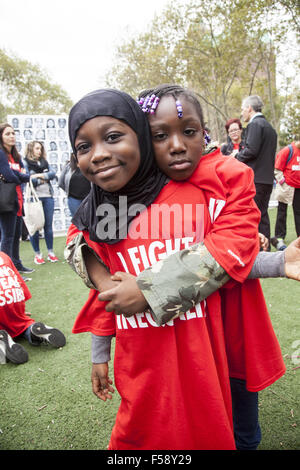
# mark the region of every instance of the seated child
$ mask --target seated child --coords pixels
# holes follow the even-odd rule
[[[27,286],[15,267],[9,256],[0,251],[0,363],[5,363],[8,361],[18,364],[24,363],[28,361],[28,354],[22,345],[15,343],[13,338],[24,337],[33,345],[39,345],[44,342],[58,348],[62,347],[67,343],[64,334],[58,329],[48,326],[41,322],[37,322],[26,314],[25,309],[25,302],[31,298],[31,294]]]

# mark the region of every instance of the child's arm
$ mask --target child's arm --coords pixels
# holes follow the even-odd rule
[[[98,290],[100,291],[115,287],[116,283],[112,280],[108,266],[104,262],[87,243],[82,232],[80,231],[72,224],[68,230],[67,241],[64,253],[64,256],[67,262],[77,274],[81,277],[88,288]]]
[[[158,324],[164,323],[168,311],[169,315],[168,321],[177,308],[182,313],[188,310],[198,299],[202,300],[215,290],[221,282],[214,278],[204,280],[200,275],[204,273],[203,268],[203,258],[197,249],[198,256],[189,256],[189,250],[183,250],[169,256],[163,261],[159,270],[155,269],[155,266],[144,271],[137,277],[126,273],[117,273],[111,278],[122,281],[117,287],[99,295],[100,300],[109,301],[106,307],[108,311],[131,314],[144,311],[147,307],[151,307],[153,316]],[[248,278],[277,277],[286,277],[300,281],[300,237],[292,242],[284,252],[259,252]]]
[[[112,381],[108,375],[108,363],[94,364],[93,362],[91,375],[92,389],[93,393],[100,399],[104,401],[108,399],[112,399],[112,393],[114,393],[114,390],[112,386]]]
[[[115,287],[118,282],[112,280],[110,273],[107,269],[99,260],[95,255],[89,248],[87,245],[82,247],[82,253],[84,264],[85,262],[86,269],[89,279],[95,287],[95,288],[101,292],[111,288]]]
[[[114,390],[112,386],[112,381],[108,375],[108,362],[110,359],[110,354],[112,335],[108,336],[97,336],[92,334],[92,370],[91,374],[92,390],[95,395],[101,400],[105,401],[112,398],[112,393],[114,393]]]

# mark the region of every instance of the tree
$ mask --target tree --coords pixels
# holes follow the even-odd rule
[[[37,65],[35,65],[26,60],[20,59],[14,55],[10,55],[0,48],[0,118],[2,122],[5,121],[8,114],[59,114],[64,112],[68,112],[72,105],[72,101],[67,94],[59,85],[52,83],[47,74]]]
[[[224,138],[224,123],[227,118],[239,116],[242,98],[250,94],[259,94],[266,104],[264,113],[278,131],[280,121],[281,99],[276,88],[276,58],[284,38],[284,33],[290,25],[288,21],[290,17],[288,8],[281,4],[294,2],[275,2],[259,0],[213,0],[209,2],[205,0],[196,0],[183,5],[172,2],[164,11],[160,17],[155,17],[149,30],[125,42],[118,47],[116,54],[116,64],[107,77],[107,84],[125,90],[135,97],[141,89],[167,82],[173,82],[193,89],[202,103],[209,126],[214,131],[214,137],[220,139]],[[279,29],[276,14],[281,7],[286,14],[285,22],[280,23]]]

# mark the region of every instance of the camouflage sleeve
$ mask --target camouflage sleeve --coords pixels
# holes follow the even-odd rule
[[[154,319],[158,325],[161,325],[185,312],[217,290],[225,284],[230,278],[226,272],[211,255],[203,243],[199,243],[181,251],[173,254],[140,273],[137,279],[137,283],[151,309]]]
[[[109,271],[108,267],[107,267],[103,261],[89,246],[86,242],[82,233],[78,233],[66,246],[64,252],[64,257],[67,262],[71,267],[83,280],[83,281],[88,288],[97,290],[97,289],[92,282],[88,274],[83,254],[83,248],[88,248],[102,265]]]

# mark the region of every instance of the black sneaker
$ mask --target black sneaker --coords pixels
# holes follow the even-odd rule
[[[64,334],[59,330],[55,328],[46,325],[41,322],[37,322],[32,325],[31,330],[31,334],[33,341],[45,342],[57,348],[63,347],[67,343]]]
[[[34,269],[30,268],[28,268],[23,266],[19,269],[17,270],[21,273],[31,273],[35,271]]]
[[[4,330],[0,330],[0,348],[3,352],[6,358],[11,362],[18,364],[24,363],[28,361],[28,354],[26,350],[19,344],[15,343],[9,334]]]

